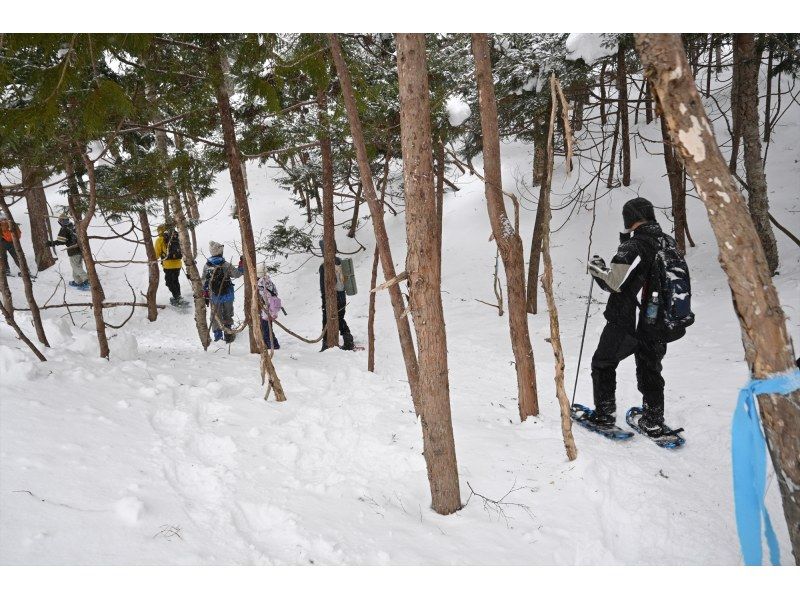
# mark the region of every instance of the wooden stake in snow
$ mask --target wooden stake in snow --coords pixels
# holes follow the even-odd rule
[[[672,139],[707,211],[718,245],[720,262],[728,278],[734,306],[740,325],[746,361],[754,378],[761,379],[791,371],[795,368],[793,351],[780,301],[772,282],[765,254],[746,205],[721,154],[691,73],[680,37],[675,34],[636,34],[636,46],[652,88],[660,103]],[[800,564],[800,414],[800,390],[787,395],[775,394],[759,395],[759,408],[770,452],[782,495],[784,512],[796,562]]]
[[[564,378],[565,362],[561,343],[558,313],[553,292],[553,271],[550,250],[550,223],[552,214],[550,204],[550,192],[553,174],[553,141],[556,110],[556,91],[562,104],[562,113],[566,115],[568,111],[566,100],[554,75],[550,74],[551,95],[554,99],[551,105],[551,109],[547,148],[545,177],[541,185],[545,191],[541,195],[543,202],[541,206],[543,210],[542,254],[544,265],[544,272],[542,276],[542,286],[547,301],[550,325],[550,343],[553,349],[555,364],[555,380],[556,392],[560,408],[562,433],[567,456],[570,461],[577,458],[577,450],[572,432],[571,406],[564,387]],[[571,147],[569,140],[566,144]]]

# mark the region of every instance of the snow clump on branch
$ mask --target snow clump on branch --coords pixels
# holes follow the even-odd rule
[[[618,42],[614,37],[596,33],[571,33],[566,40],[567,55],[567,59],[572,60],[583,59],[585,63],[591,65],[603,57],[610,56],[617,53],[618,47]]]
[[[449,122],[451,126],[459,126],[465,122],[471,115],[471,110],[469,106],[463,98],[459,96],[452,96],[448,98],[445,106],[447,113]]]

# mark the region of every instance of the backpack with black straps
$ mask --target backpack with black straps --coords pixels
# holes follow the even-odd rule
[[[166,253],[165,260],[169,260],[182,259],[182,254],[179,237],[177,233],[173,231],[166,240]]]
[[[218,265],[210,264],[208,265],[212,267],[209,277],[209,283],[208,287],[212,294],[218,296],[226,294],[233,289],[233,284],[225,266],[225,262],[223,262]]]
[[[647,295],[642,298],[646,301],[645,310],[645,321],[648,328],[665,342],[672,342],[683,337],[688,327],[694,323],[695,316],[691,309],[691,284],[688,265],[683,256],[678,250],[674,239],[668,235],[662,234],[659,240],[659,247],[655,255],[647,288]]]

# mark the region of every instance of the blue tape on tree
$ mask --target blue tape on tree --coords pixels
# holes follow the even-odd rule
[[[766,443],[759,419],[756,396],[762,394],[788,394],[800,388],[800,369],[785,374],[761,380],[751,380],[740,392],[732,424],[732,457],[736,524],[745,565],[762,565],[761,521],[763,516],[765,533],[772,566],[781,564],[777,539],[764,503],[766,479]]]

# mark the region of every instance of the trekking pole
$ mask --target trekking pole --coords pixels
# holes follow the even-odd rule
[[[594,278],[592,275],[591,279],[586,311],[581,342],[574,386],[571,406],[574,406],[577,386],[580,369],[583,348],[584,346],[585,337],[588,320],[593,288],[594,282]]]

